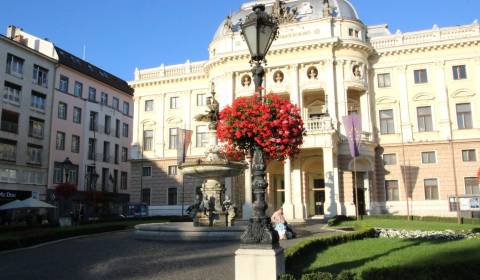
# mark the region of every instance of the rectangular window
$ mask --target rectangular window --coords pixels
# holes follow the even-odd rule
[[[82,97],[83,93],[83,84],[81,82],[75,81],[74,92],[74,96],[78,97]]]
[[[60,74],[59,86],[59,90],[63,92],[68,93],[69,79],[68,77],[61,75]]]
[[[144,177],[148,177],[152,176],[152,167],[148,166],[144,166],[142,169],[142,176]]]
[[[180,98],[178,97],[170,97],[170,109],[175,109],[179,108],[180,104]]]
[[[142,189],[141,198],[142,203],[149,205],[151,204],[151,189],[149,188],[144,188],[146,189]]]
[[[7,54],[7,63],[6,72],[11,75],[21,78],[23,77],[23,71],[24,59],[23,59],[11,54]]]
[[[63,183],[63,169],[57,165],[56,165],[54,169],[54,177],[53,182],[56,184]]]
[[[44,135],[44,121],[42,120],[30,117],[29,126],[29,136],[32,137],[36,138],[43,139]]]
[[[425,199],[428,200],[439,200],[438,185],[437,179],[425,179],[424,181],[425,195]]]
[[[110,154],[110,142],[106,141],[104,141],[103,146],[103,162],[107,162],[106,163],[110,162],[111,157]]]
[[[34,65],[33,72],[33,83],[40,86],[47,88],[48,86],[48,70],[38,65]]]
[[[116,119],[115,128],[115,135],[118,139],[120,136],[120,120],[118,119]]]
[[[19,120],[20,115],[18,113],[10,111],[4,110],[2,110],[1,117],[1,125],[0,129],[3,131],[9,132],[11,133],[18,134]]]
[[[89,130],[92,131],[98,131],[98,113],[96,112],[91,111],[90,113],[90,117]]]
[[[0,169],[0,182],[11,183],[16,183],[17,181],[17,173],[15,169],[1,168]]]
[[[97,160],[96,153],[97,149],[97,143],[96,139],[92,138],[89,138],[88,147],[88,160]]]
[[[96,89],[92,87],[89,87],[88,100],[92,102],[96,102]]]
[[[45,110],[46,102],[46,95],[33,91],[32,90],[31,97],[31,107],[43,111]]]
[[[122,132],[123,137],[127,137],[128,139],[129,133],[129,125],[127,123],[123,123]]]
[[[0,139],[0,160],[11,161],[16,161],[16,142],[7,140]]]
[[[428,83],[427,69],[420,69],[418,70],[414,70],[414,78],[415,84],[421,84]]]
[[[113,97],[112,100],[112,107],[117,110],[119,110],[119,99],[115,97]]]
[[[427,152],[423,152],[421,153],[422,157],[422,163],[425,164],[431,164],[436,163],[436,153],[433,151],[429,151]]]
[[[480,190],[478,177],[467,177],[463,180],[465,180],[465,194],[470,195],[478,195],[480,194]]]
[[[386,73],[382,74],[378,74],[377,76],[378,80],[378,87],[380,88],[384,88],[391,87],[391,82],[390,73]]]
[[[124,147],[122,147],[122,162],[127,162],[128,160],[128,148]]]
[[[145,130],[143,134],[143,142],[144,140],[143,147],[144,151],[152,151],[153,149],[153,130]]]
[[[457,118],[457,122],[459,130],[460,129],[471,129],[473,128],[472,119],[471,107],[470,103],[462,103],[460,104],[456,104]]]
[[[458,80],[467,79],[466,66],[464,65],[457,65],[452,67],[453,74],[453,78],[454,80]]]
[[[153,109],[154,101],[152,100],[146,100],[145,103],[145,110],[146,112],[153,111]]]
[[[462,150],[462,160],[465,162],[475,162],[477,160],[476,157],[476,150],[472,149],[468,149],[470,150]]]
[[[399,192],[398,181],[396,180],[386,180],[385,182],[386,200],[387,201],[399,201]]]
[[[123,190],[127,190],[128,188],[128,173],[126,172],[121,172],[120,189]]]
[[[20,104],[21,90],[21,86],[5,81],[4,86],[4,92],[3,99],[8,101],[19,105]]]
[[[118,192],[118,188],[117,190],[118,184],[118,171],[119,170],[115,169],[113,171],[113,182],[111,182],[113,186],[113,192],[116,193]],[[112,179],[111,177],[110,175],[110,179]]]
[[[380,125],[380,130],[381,134],[395,134],[394,121],[393,111],[394,110],[391,109],[387,110],[381,110],[379,111]]]
[[[429,106],[425,106],[423,107],[417,107],[417,116],[418,128],[419,132],[424,132],[433,131],[433,127],[432,116],[431,107]]]
[[[57,132],[56,137],[56,150],[65,150],[65,133],[63,132]]]
[[[76,135],[72,135],[71,152],[74,153],[79,153],[80,151],[80,136]]]
[[[109,174],[109,169],[107,168],[102,168],[101,186],[102,192],[104,192],[108,190],[108,186],[110,181]]]
[[[104,132],[106,135],[110,135],[111,129],[111,116],[105,115],[104,126]]]
[[[115,164],[119,164],[119,145],[117,144],[115,144],[114,149],[114,162]]]
[[[207,95],[203,93],[201,94],[197,94],[197,106],[203,106],[207,105],[206,101],[207,99]]]
[[[169,131],[169,149],[176,149],[177,147],[177,141],[178,129],[176,128],[170,128]]]
[[[58,118],[61,119],[66,120],[67,118],[67,104],[63,102],[59,102],[58,107]]]
[[[177,175],[177,166],[175,165],[171,165],[173,166],[168,166],[168,175]]]
[[[75,107],[73,109],[73,122],[76,123],[80,124],[81,122],[81,118],[82,112],[81,108]]]
[[[396,165],[397,163],[396,154],[384,154],[383,156],[383,160],[385,165]]]
[[[107,106],[108,104],[108,94],[104,92],[102,92],[101,94],[101,98],[100,102],[102,106],[103,105]]]
[[[29,144],[27,147],[28,163],[35,164],[41,164],[42,162],[42,148],[41,146],[31,145]]]
[[[177,205],[177,188],[168,188],[168,205]]]
[[[196,147],[206,147],[208,144],[208,126],[204,125],[200,126],[197,126],[196,129]]]
[[[129,114],[129,103],[125,101],[123,103],[123,113],[128,116]]]

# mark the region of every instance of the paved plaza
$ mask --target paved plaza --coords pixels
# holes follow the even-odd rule
[[[3,280],[33,279],[38,280],[68,279],[74,280],[79,279],[154,279],[191,280],[196,279],[227,280],[234,279],[234,252],[240,247],[238,242],[223,242],[207,243],[140,241],[132,238],[133,231],[122,231],[67,240],[22,250],[0,253],[0,268]],[[304,226],[297,226],[296,229],[301,237],[281,244],[285,247],[289,246],[302,239],[302,237],[327,232],[318,224]]]

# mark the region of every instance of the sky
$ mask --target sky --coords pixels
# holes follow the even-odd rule
[[[82,58],[85,45],[86,60],[126,80],[132,80],[135,67],[146,68],[183,63],[187,60],[196,61],[208,59],[208,46],[217,28],[227,15],[239,9],[241,4],[249,0],[170,0],[0,0],[0,33],[4,35],[9,24],[21,27],[27,32],[42,38],[47,38],[58,46]],[[387,23],[393,33],[398,29],[405,32],[431,28],[436,23],[439,27],[469,24],[480,17],[480,0],[351,0],[363,22],[368,25]]]

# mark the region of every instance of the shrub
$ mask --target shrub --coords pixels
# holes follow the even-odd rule
[[[437,265],[406,267],[395,267],[373,268],[361,273],[361,279],[366,280],[394,280],[413,279],[420,280],[439,279],[446,280],[450,279],[454,280],[459,279],[465,280],[472,279],[478,279],[478,264],[472,263],[456,263],[458,264],[442,265]]]
[[[342,271],[340,274],[339,273],[335,279],[336,280],[355,280],[356,278],[356,274],[352,272],[348,271]]]
[[[329,219],[327,223],[328,223],[328,226],[336,226],[342,222],[346,221],[350,221],[355,220],[355,218],[346,216],[344,215],[338,215],[333,218]]]
[[[289,274],[283,274],[279,276],[279,280],[296,280],[296,279],[293,275]]]
[[[315,273],[310,273],[302,275],[301,280],[334,280],[334,276],[330,273],[326,272],[313,272]]]

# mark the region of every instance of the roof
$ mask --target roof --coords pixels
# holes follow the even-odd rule
[[[134,89],[129,86],[127,82],[103,70],[88,62],[79,58],[72,54],[58,47],[54,47],[57,53],[59,58],[59,63],[66,66],[106,84],[127,94],[133,96]]]

